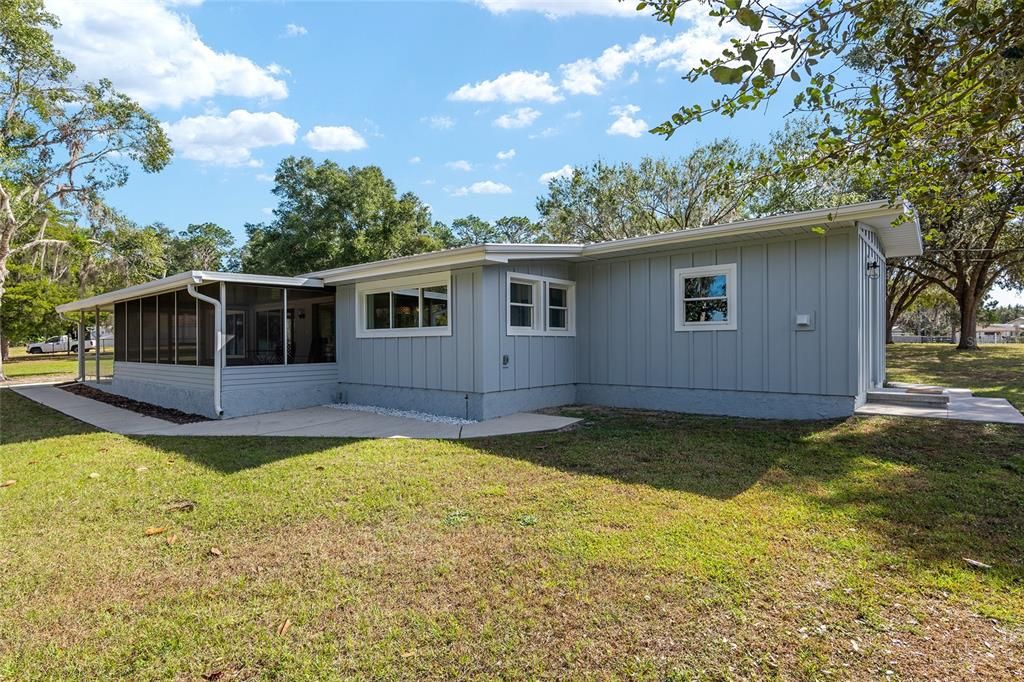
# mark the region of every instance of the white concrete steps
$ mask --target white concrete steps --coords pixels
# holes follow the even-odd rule
[[[905,406],[918,407],[945,408],[949,402],[949,394],[941,389],[937,392],[916,390],[901,388],[882,388],[868,391],[866,399],[868,403],[901,405]]]

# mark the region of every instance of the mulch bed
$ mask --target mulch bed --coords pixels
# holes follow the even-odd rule
[[[135,400],[100,390],[90,386],[75,382],[57,385],[57,387],[77,395],[125,409],[141,414],[178,424],[197,423],[211,420],[203,416],[184,412],[176,409],[166,408]]]

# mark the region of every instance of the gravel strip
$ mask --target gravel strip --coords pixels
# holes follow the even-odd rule
[[[374,413],[386,416],[403,417],[428,422],[456,425],[464,425],[477,423],[477,421],[439,415],[415,411],[402,410],[373,406],[345,403],[346,404],[333,403],[325,406],[335,409]]]

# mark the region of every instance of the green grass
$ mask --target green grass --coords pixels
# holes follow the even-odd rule
[[[877,418],[815,423],[770,422],[634,412],[571,409],[587,421],[575,431],[466,442],[281,438],[132,438],[100,432],[0,390],[0,481],[17,480],[0,491],[0,679],[269,679],[636,678],[640,679],[881,678],[893,670],[893,679],[1010,677],[1024,667],[1024,428]],[[180,499],[197,503],[193,512],[169,510]],[[962,557],[985,561],[992,569],[974,570]]]
[[[970,388],[978,397],[994,397],[1005,398],[1020,410],[1024,410],[1024,344],[984,345],[973,351],[959,351],[951,344],[915,344],[907,343],[887,346],[887,377],[888,381],[937,384],[951,387]]]
[[[22,352],[16,354],[12,349],[12,358],[3,365],[4,374],[11,379],[17,380],[31,378],[42,380],[48,380],[61,377],[74,378],[78,373],[78,364],[76,355],[59,354],[29,355]],[[113,365],[113,354],[106,353],[101,356],[101,371],[105,377],[112,373]],[[95,376],[95,353],[86,353],[86,371],[88,376]]]

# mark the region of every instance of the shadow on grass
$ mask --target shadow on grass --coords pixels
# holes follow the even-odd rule
[[[825,422],[793,422],[732,419],[592,408],[566,409],[565,413],[586,418],[588,425],[578,431],[489,440],[472,445],[482,451],[568,472],[606,477],[614,481],[680,491],[726,501],[756,486],[796,498],[825,516],[869,527],[922,558],[932,561],[955,559],[968,554],[990,561],[1024,580],[1024,427],[916,419],[862,418]]]
[[[354,442],[359,439],[308,437],[181,436],[129,436],[135,441],[148,447],[181,456],[195,463],[220,473],[231,474],[259,467],[289,458],[307,455]]]
[[[12,444],[60,437],[64,436],[99,432],[95,427],[48,408],[18,394],[7,388],[0,388],[0,445]]]

